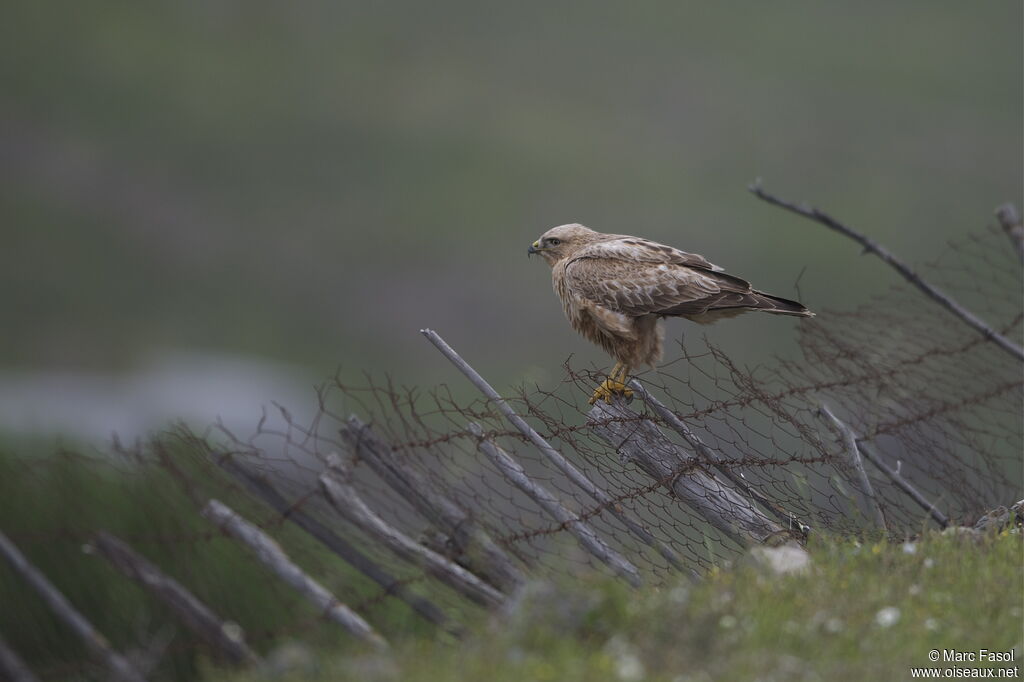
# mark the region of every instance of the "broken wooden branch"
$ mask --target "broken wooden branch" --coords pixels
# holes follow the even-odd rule
[[[611,445],[619,455],[622,462],[633,462],[653,480],[663,483],[677,498],[699,514],[712,526],[742,546],[765,543],[781,542],[791,537],[788,531],[767,516],[752,503],[703,468],[697,459],[684,457],[680,449],[663,434],[651,420],[642,418],[626,406],[621,399],[609,405],[599,400],[589,412],[589,425],[593,432]]]
[[[424,476],[401,460],[387,443],[377,435],[371,427],[354,416],[350,416],[341,431],[342,437],[359,459],[368,464],[373,471],[404,499],[416,509],[452,542],[457,558],[475,573],[486,579],[502,591],[509,592],[522,585],[525,579],[512,560],[471,517],[462,507],[434,489]]]
[[[466,569],[416,542],[383,520],[366,504],[350,482],[350,473],[345,469],[337,455],[330,455],[328,459],[328,469],[319,479],[326,496],[340,515],[348,521],[379,541],[397,555],[422,567],[427,572],[475,602],[488,607],[498,607],[504,600],[502,593]]]
[[[453,634],[458,634],[458,629],[448,626],[448,619],[444,612],[432,602],[408,590],[400,580],[381,567],[352,544],[302,509],[293,505],[262,475],[249,471],[229,456],[215,457],[219,466],[241,482],[252,494],[313,537],[347,563],[382,587],[386,593],[401,599],[426,620],[438,626],[445,627]]]
[[[0,530],[0,553],[9,563],[15,571],[21,575],[46,603],[50,610],[78,636],[92,655],[104,663],[110,671],[112,678],[124,682],[143,682],[144,678],[126,658],[113,649],[108,641],[68,600],[39,570],[35,568],[6,535]]]
[[[1024,263],[1024,224],[1014,204],[1009,202],[998,207],[995,211],[995,215],[1005,233],[1010,240],[1014,247],[1019,259]]]
[[[292,561],[276,541],[221,502],[212,498],[203,510],[202,515],[223,530],[252,549],[257,558],[288,584],[302,594],[329,619],[339,624],[359,639],[379,649],[387,648],[387,642],[361,617],[340,601],[318,582],[309,576]]]
[[[638,569],[631,563],[605,543],[590,526],[567,508],[562,503],[553,493],[530,478],[521,465],[491,439],[486,436],[478,424],[470,423],[468,427],[471,433],[478,438],[478,447],[494,464],[506,479],[530,497],[546,512],[575,536],[584,549],[610,567],[613,571],[635,587],[640,587],[641,581]]]
[[[1013,355],[1019,360],[1024,361],[1024,349],[996,331],[989,325],[961,305],[948,295],[926,281],[902,261],[877,242],[849,227],[816,208],[803,204],[797,204],[779,198],[765,191],[758,180],[750,186],[749,190],[760,199],[814,221],[842,234],[859,243],[866,252],[873,253],[897,271],[900,275],[930,298],[938,303],[1005,351]]]
[[[851,429],[834,415],[825,403],[821,403],[819,407],[819,415],[837,432],[843,445],[850,463],[857,475],[862,493],[867,499],[874,513],[876,522],[881,530],[886,531],[887,527],[885,516],[863,464],[860,451],[855,435]]]
[[[872,446],[858,438],[856,442],[861,454],[870,461],[892,481],[895,485],[909,496],[931,516],[943,529],[951,525],[948,517],[926,498],[904,477],[897,471],[886,465],[879,454],[872,451]]]
[[[245,644],[243,631],[237,624],[226,622],[178,582],[167,575],[125,543],[106,531],[100,531],[95,538],[92,546],[119,571],[151,592],[167,605],[186,626],[216,652],[228,660],[241,664],[253,664],[259,662],[259,657]]]
[[[615,501],[553,447],[511,408],[508,402],[497,393],[494,388],[433,330],[423,329],[421,333],[486,396],[490,399],[510,423],[518,430],[561,472],[574,484],[583,490],[603,507],[607,509],[636,537],[649,546],[655,549],[674,567],[683,571],[684,565],[677,553],[656,538],[631,517],[619,508]]]
[[[1,635],[0,637],[0,679],[8,680],[11,682],[38,682],[38,679],[27,666],[18,655],[7,643]]]
[[[705,444],[677,415],[647,390],[635,377],[630,381],[629,385],[639,397],[643,400],[664,420],[667,425],[679,434],[694,451],[742,492],[757,502],[791,530],[797,529],[805,536],[811,528],[803,523],[791,514],[777,508],[774,503],[750,485],[741,473],[735,473],[727,466],[728,462]]]

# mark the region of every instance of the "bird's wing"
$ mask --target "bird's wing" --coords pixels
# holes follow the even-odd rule
[[[720,272],[724,269],[712,263],[700,254],[689,253],[676,248],[638,237],[616,235],[612,238],[587,247],[578,255],[589,257],[605,257],[640,262],[673,263],[716,272]]]
[[[664,246],[664,250],[651,247],[643,240],[627,238],[635,243],[618,240],[596,244],[582,250],[565,267],[565,283],[576,295],[608,310],[632,316],[648,314],[697,316],[713,308],[751,306],[753,293],[747,281],[711,269],[704,258],[697,256],[704,265],[677,261],[682,260],[676,253],[693,258],[693,256]]]

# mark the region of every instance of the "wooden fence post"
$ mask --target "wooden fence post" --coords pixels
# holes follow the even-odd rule
[[[355,416],[351,416],[341,431],[342,437],[359,459],[368,464],[375,473],[452,541],[461,559],[477,574],[486,579],[502,591],[510,592],[524,582],[524,577],[512,560],[471,517],[464,509],[444,495],[437,493],[423,476],[401,460],[387,443],[376,434],[373,429]]]
[[[250,471],[227,456],[216,457],[217,464],[241,482],[255,496],[316,539],[336,555],[382,587],[387,594],[393,595],[403,601],[418,614],[431,623],[446,628],[452,635],[460,635],[459,629],[449,624],[447,617],[441,609],[429,600],[413,593],[404,587],[400,581],[341,536],[305,511],[290,504],[265,477]]]
[[[329,619],[339,624],[359,639],[380,649],[388,648],[387,642],[363,619],[295,564],[290,559],[276,541],[228,507],[216,499],[211,499],[203,510],[202,515],[226,532],[249,546],[258,558],[285,582],[301,593]]]
[[[43,599],[52,612],[78,635],[92,655],[104,662],[114,679],[124,682],[143,682],[144,678],[127,659],[113,649],[107,639],[92,626],[89,622],[41,572],[33,566],[14,544],[0,530],[0,553]]]
[[[804,535],[811,529],[790,513],[779,510],[774,503],[750,485],[741,474],[736,474],[727,467],[728,462],[711,449],[671,410],[654,396],[637,379],[632,379],[628,384],[641,399],[649,405],[664,421],[668,426],[682,437],[690,448],[737,488],[740,492],[752,498],[766,510],[774,515],[776,519],[790,527],[796,524]]]
[[[663,481],[675,496],[697,512],[714,527],[743,546],[768,542],[790,536],[786,530],[762,512],[752,503],[703,468],[698,460],[693,459],[691,467],[676,445],[663,435],[652,421],[644,419],[617,400],[610,406],[599,400],[589,412],[591,430],[615,448],[623,460],[635,462],[647,475],[656,481]]]
[[[388,524],[369,508],[351,484],[338,456],[332,454],[328,459],[328,471],[321,475],[320,482],[328,498],[341,516],[381,542],[397,555],[422,567],[429,573],[470,599],[484,606],[495,607],[504,602],[504,596],[496,589],[466,569],[414,541]]]
[[[15,682],[38,682],[38,679],[25,664],[17,654],[7,643],[1,635],[0,638],[0,677]]]
[[[637,568],[631,563],[607,545],[588,524],[564,506],[557,496],[544,487],[529,478],[522,466],[511,456],[486,436],[480,426],[470,422],[469,429],[478,439],[478,447],[495,465],[505,478],[535,501],[538,505],[576,537],[584,549],[607,565],[617,574],[625,579],[634,587],[639,587],[642,582]]]
[[[214,612],[179,583],[165,574],[125,543],[106,531],[100,531],[92,542],[96,550],[120,572],[149,590],[168,606],[188,628],[226,658],[236,663],[253,664],[260,662],[258,656],[246,645],[241,628],[223,621]]]
[[[844,425],[831,411],[826,404],[821,403],[819,407],[819,415],[837,432],[845,450],[849,462],[856,474],[862,492],[873,510],[876,524],[884,532],[888,529],[885,516],[863,464],[854,433]]]
[[[649,546],[655,549],[674,567],[681,570],[685,565],[673,550],[656,538],[631,516],[620,509],[611,497],[553,447],[524,420],[511,407],[484,378],[433,330],[423,329],[421,333],[458,369],[466,376],[468,380],[493,402],[502,415],[532,443],[546,459],[575,485],[585,492],[620,521],[633,535]]]

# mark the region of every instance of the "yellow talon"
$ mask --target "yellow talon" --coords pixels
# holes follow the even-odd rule
[[[624,397],[628,401],[632,400],[634,392],[625,385],[630,369],[625,363],[617,362],[606,380],[597,387],[597,388],[588,403],[592,405],[599,400],[604,400],[609,406],[616,395]]]
[[[629,388],[621,381],[610,377],[599,385],[589,400],[589,404],[592,405],[599,400],[603,400],[608,404],[612,403],[613,397],[618,396],[624,397],[627,401],[633,399],[633,391]]]

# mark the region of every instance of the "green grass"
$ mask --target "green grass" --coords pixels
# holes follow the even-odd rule
[[[86,454],[68,449],[55,453],[47,444],[0,442],[0,528],[42,573],[121,651],[128,651],[167,631],[174,634],[156,679],[194,679],[211,652],[177,623],[167,608],[88,549],[91,538],[100,528],[112,532],[189,589],[222,617],[241,624],[252,647],[261,652],[297,635],[313,647],[340,651],[351,642],[341,629],[321,626],[318,611],[274,576],[242,546],[201,517],[198,510],[211,496],[221,500],[270,533],[300,565],[306,568],[341,599],[353,604],[377,597],[381,590],[301,531],[246,496],[236,484],[200,457],[202,450],[187,439],[169,437],[147,446],[138,461],[110,454]],[[0,634],[45,679],[93,679],[87,651],[4,561],[0,560]],[[429,629],[400,601],[377,599],[362,613],[376,628],[424,635]],[[155,461],[158,456],[168,458],[177,474]]]
[[[1015,649],[1018,660],[1021,654],[1022,581],[1021,538],[1017,530],[974,540],[931,532],[915,544],[819,540],[810,547],[815,567],[809,574],[778,578],[752,563],[718,571],[696,586],[681,580],[678,584],[633,591],[617,582],[585,578],[559,585],[535,586],[510,614],[479,625],[472,637],[457,646],[422,638],[400,641],[391,660],[369,656],[320,659],[317,674],[297,674],[287,679],[440,680],[832,680],[909,680],[911,666],[928,666],[929,650],[951,648],[963,651]],[[239,674],[234,682],[262,679],[258,675]]]
[[[166,437],[144,449],[140,459],[62,451],[37,443],[0,443],[0,527],[118,649],[127,652],[164,630],[175,633],[154,679],[255,681],[268,678],[265,671],[226,671],[211,662],[209,650],[178,626],[167,609],[96,556],[83,551],[96,529],[110,530],[196,593],[218,613],[241,624],[251,645],[278,669],[274,679],[447,680],[587,680],[904,679],[910,666],[926,666],[930,649],[1021,651],[1022,593],[1022,547],[1019,529],[974,538],[928,532],[916,543],[814,537],[810,547],[814,568],[805,575],[774,577],[750,560],[719,568],[695,585],[682,578],[676,583],[633,590],[607,577],[568,570],[553,583],[535,582],[504,613],[487,615],[430,592],[469,634],[459,642],[420,621],[398,600],[380,598],[381,591],[291,525],[247,498],[232,482],[201,457],[204,451],[188,438]],[[365,650],[252,559],[247,549],[213,529],[196,511],[209,497],[218,497],[269,531],[299,564],[347,603],[353,604],[394,646],[386,657]],[[44,679],[101,679],[81,645],[4,562],[0,562],[0,633]],[[290,669],[281,659],[299,662]]]

